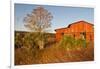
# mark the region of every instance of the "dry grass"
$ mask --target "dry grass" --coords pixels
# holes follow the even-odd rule
[[[41,50],[36,47],[29,47],[29,48],[25,46],[24,48],[25,43],[24,45],[23,43],[23,46],[19,48],[15,48],[15,65],[21,65],[36,64],[40,64],[51,63],[55,63],[70,62],[85,61],[90,61],[94,60],[94,44],[92,43],[87,43],[87,46],[85,47],[80,46],[76,46],[73,48],[69,48],[67,49],[63,46],[58,43],[59,42],[55,43],[51,42],[52,43],[47,43],[45,48]]]

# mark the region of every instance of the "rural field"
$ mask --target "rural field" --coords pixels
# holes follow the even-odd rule
[[[45,42],[44,47],[43,49],[39,49],[38,44],[34,39],[35,39],[36,35],[35,35],[36,33],[29,32],[25,32],[15,31],[15,65],[21,65],[36,64],[54,63],[70,62],[85,61],[90,61],[94,60],[94,43],[92,42],[87,42],[85,47],[82,45],[84,45],[84,41],[80,40],[82,39],[75,41],[76,40],[70,37],[63,37],[65,38],[58,42],[55,41],[55,34],[49,33],[44,34],[45,38]]]
[[[74,7],[66,6],[54,6],[44,5],[26,4],[15,4],[14,19],[15,19],[14,26],[14,64],[17,65],[21,65],[40,64],[57,63],[72,62],[91,61],[95,60],[94,59],[94,9],[92,8]]]

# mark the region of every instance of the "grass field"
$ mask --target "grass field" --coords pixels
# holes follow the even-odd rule
[[[62,39],[62,41],[58,42],[56,42],[55,38],[55,34],[49,33],[47,33],[45,34],[46,40],[45,44],[44,49],[39,49],[37,44],[35,40],[34,41],[35,37],[35,34],[37,33],[25,32],[20,32],[16,31],[15,34],[15,55],[14,53],[15,57],[15,65],[21,65],[36,64],[54,63],[70,62],[86,61],[93,61],[94,59],[94,42],[88,42],[86,43],[86,47],[83,47],[82,44],[77,45],[77,43],[75,46],[75,43],[74,45],[71,41],[73,41],[73,39],[71,40],[67,40],[66,41]],[[70,41],[72,43],[72,44],[70,44]],[[69,41],[69,43],[67,43],[68,41]]]

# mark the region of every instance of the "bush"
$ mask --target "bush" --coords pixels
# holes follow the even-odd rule
[[[76,39],[70,36],[64,35],[62,39],[60,40],[59,45],[60,46],[61,46],[66,49],[74,49],[80,47],[86,47],[87,42],[86,41],[85,39]]]

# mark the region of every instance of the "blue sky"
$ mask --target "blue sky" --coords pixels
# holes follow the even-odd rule
[[[93,24],[94,22],[94,9],[92,8],[87,8],[79,7],[75,7],[61,6],[54,6],[44,5],[40,5],[49,11],[53,16],[53,18],[51,22],[52,22],[50,30],[50,32],[53,32],[51,33],[56,32],[54,30],[58,28],[66,27],[70,24],[77,21],[83,20],[89,22]],[[39,5],[29,4],[15,4],[15,24],[14,22],[15,26],[15,30],[20,31],[29,31],[29,29],[27,29],[24,25],[24,24],[23,20],[26,15],[31,13],[33,9],[34,9]]]

